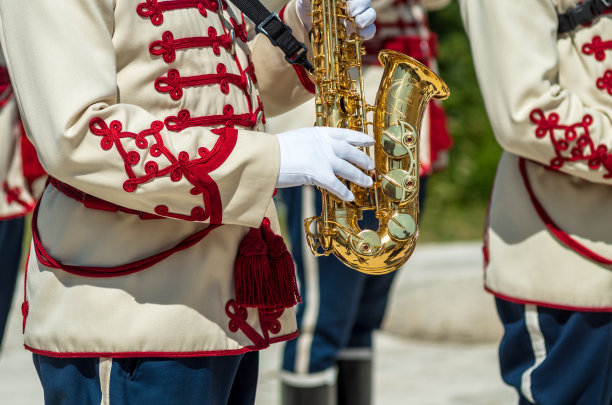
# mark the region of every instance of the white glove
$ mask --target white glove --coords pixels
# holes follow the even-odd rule
[[[354,194],[335,176],[339,176],[363,187],[370,187],[373,183],[372,179],[361,171],[354,164],[366,170],[374,170],[374,163],[368,155],[354,146],[371,146],[374,142],[373,138],[363,133],[341,128],[313,127],[293,130],[277,134],[280,146],[280,170],[276,188],[283,188],[304,185],[315,185],[325,189],[346,201],[354,201]]]
[[[359,30],[359,34],[366,40],[370,39],[374,36],[376,29],[374,22],[376,18],[376,12],[370,5],[372,0],[347,0],[347,11],[350,16],[354,18],[355,24]],[[310,29],[312,25],[311,12],[311,0],[297,0],[297,13],[303,23],[307,29]]]

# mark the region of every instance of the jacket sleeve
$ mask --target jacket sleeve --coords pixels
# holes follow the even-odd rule
[[[599,92],[594,88],[597,76],[592,68],[596,62],[587,58],[581,50],[584,41],[578,41],[575,36],[557,37],[557,10],[552,0],[535,0],[528,3],[514,0],[460,0],[463,22],[470,41],[478,80],[488,114],[497,140],[506,151],[592,182],[612,184],[611,176],[606,176],[604,165],[594,166],[591,158],[580,158],[582,145],[575,145],[588,139],[599,150],[610,150],[612,143],[612,125],[609,106],[597,101],[601,95],[590,96],[589,92]],[[564,69],[571,69],[570,81]]]
[[[86,193],[128,208],[182,220],[252,226],[259,226],[272,197],[278,176],[279,164],[278,142],[274,135],[252,131],[227,128],[188,127],[178,133],[170,130],[164,121],[167,117],[148,111],[147,102],[131,104],[121,102],[117,77],[117,65],[130,62],[117,61],[113,38],[115,33],[114,0],[63,0],[61,4],[45,0],[0,0],[1,42],[28,134],[36,148],[43,166],[50,175]]]
[[[286,61],[283,53],[278,47],[274,47],[265,35],[257,34],[251,43],[253,62],[257,76],[261,98],[266,111],[266,116],[272,117],[283,113],[303,103],[313,97],[314,91],[314,85],[305,69],[299,66],[290,64]],[[297,14],[297,0],[291,0],[279,13],[281,20],[291,28],[294,36],[308,47],[308,57],[312,62],[312,52],[307,30]]]

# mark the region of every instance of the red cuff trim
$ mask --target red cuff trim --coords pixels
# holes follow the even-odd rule
[[[544,138],[548,137],[555,151],[555,157],[551,159],[550,168],[554,170],[558,170],[567,162],[585,161],[589,168],[593,170],[598,170],[602,165],[606,172],[603,176],[605,178],[612,178],[612,153],[609,152],[607,145],[603,144],[596,145],[590,134],[590,127],[594,120],[590,114],[585,114],[580,122],[569,125],[561,124],[559,115],[553,111],[547,117],[542,109],[534,109],[530,114],[530,120],[537,125],[535,132],[536,138]]]
[[[218,187],[209,174],[220,166],[232,152],[237,141],[237,130],[230,128],[218,128],[210,130],[219,137],[212,149],[202,147],[197,150],[197,157],[191,160],[189,152],[181,151],[176,155],[166,147],[162,133],[165,124],[160,121],[154,121],[149,129],[134,133],[123,130],[123,124],[115,119],[108,125],[102,118],[96,117],[90,121],[90,129],[93,134],[101,137],[101,146],[103,150],[111,150],[115,148],[123,160],[128,179],[123,183],[123,189],[127,192],[134,192],[140,184],[150,182],[158,178],[169,177],[171,181],[176,182],[185,179],[192,184],[191,195],[202,195],[202,205],[193,207],[189,215],[169,212],[169,207],[161,204],[154,208],[156,214],[177,219],[193,221],[209,221],[214,224],[222,224],[222,205]],[[192,118],[190,123],[182,123],[186,126],[201,125],[195,121],[211,120],[211,117]],[[144,163],[144,173],[137,174],[134,169],[142,159],[150,159]],[[167,159],[167,166],[160,166],[160,161],[152,158],[161,158]],[[226,114],[233,116],[233,107],[226,105]],[[185,119],[190,120],[189,111],[183,110],[178,115],[185,114]],[[246,114],[255,122],[254,114]],[[171,125],[167,124],[168,129],[172,130]]]
[[[519,160],[519,169],[529,196],[534,207],[540,218],[544,223],[550,232],[564,245],[577,253],[587,259],[604,265],[612,265],[612,259],[606,258],[594,252],[574,239],[557,225],[548,214],[535,195],[530,185],[526,170],[525,159],[521,158]]]
[[[38,179],[46,175],[46,173],[39,161],[36,150],[25,134],[25,130],[21,121],[20,123],[20,129],[21,133],[20,140],[22,163],[24,176],[28,185],[29,190],[31,191],[33,183]]]
[[[34,208],[34,204],[30,202],[23,199],[21,194],[25,191],[19,186],[11,187],[5,180],[2,184],[0,192],[4,193],[6,204],[16,204],[19,206],[23,207],[24,210],[30,211]]]

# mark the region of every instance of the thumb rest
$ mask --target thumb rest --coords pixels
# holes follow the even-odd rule
[[[374,159],[375,169],[371,174],[375,183],[367,189],[343,180],[356,197],[350,204],[321,188],[322,212],[320,216],[305,219],[306,240],[312,252],[317,256],[333,254],[347,266],[367,274],[384,274],[396,270],[408,260],[415,248],[418,232],[419,157],[418,153],[419,133],[424,113],[431,99],[446,99],[450,94],[445,82],[429,68],[412,58],[393,50],[383,50],[377,55],[384,69],[374,105],[368,105],[365,100],[361,58],[365,53],[362,44],[363,39],[358,35],[352,18],[348,16],[345,0],[313,0],[311,39],[315,69],[312,77],[315,85],[316,125],[345,128],[367,133],[371,125],[375,142],[373,149],[364,150]],[[374,211],[379,224],[378,230],[361,229],[359,223],[365,211]],[[367,114],[373,112],[373,122],[368,122]]]

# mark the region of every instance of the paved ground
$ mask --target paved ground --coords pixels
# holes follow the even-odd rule
[[[478,243],[459,243],[446,245],[426,245],[418,247],[406,267],[398,273],[384,330],[376,336],[375,405],[510,405],[516,403],[516,395],[500,381],[496,360],[496,341],[499,337],[500,330],[488,295],[482,292],[480,276],[480,248]],[[15,304],[0,360],[0,405],[42,405],[42,392],[29,353],[24,350],[21,341],[21,317],[17,310],[20,306]],[[257,405],[278,405],[278,367],[282,345],[277,345],[262,353],[261,370]]]

